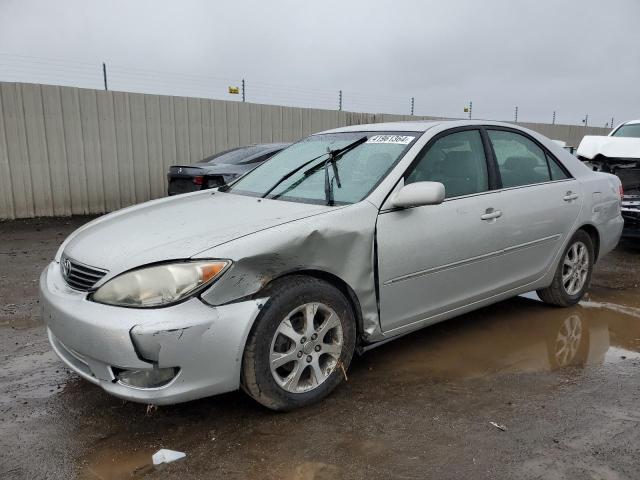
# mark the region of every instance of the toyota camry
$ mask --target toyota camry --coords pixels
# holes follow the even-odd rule
[[[229,186],[146,202],[100,217],[68,236],[40,278],[41,297],[51,346],[68,367],[113,395],[138,402],[169,404],[241,389],[267,408],[287,411],[321,400],[345,379],[352,357],[407,333],[532,290],[548,305],[564,307],[577,303],[587,290],[594,263],[617,245],[622,228],[620,180],[614,175],[593,171],[552,141],[530,130],[497,122],[455,121],[391,123],[351,126],[312,135],[288,147]]]

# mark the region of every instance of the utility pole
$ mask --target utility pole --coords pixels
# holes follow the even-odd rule
[[[469,101],[469,119],[472,119],[472,101]]]
[[[414,97],[411,97],[411,111],[410,115],[413,116],[414,114]]]
[[[584,123],[585,127],[589,126],[588,125],[588,119],[589,115],[587,113],[586,115],[582,122]]]
[[[245,102],[245,81],[243,78],[241,83],[242,89],[242,102]]]
[[[342,90],[339,90],[338,105],[338,110],[341,111],[342,111],[342,96],[343,98]]]
[[[611,128],[614,128],[614,117],[612,117],[611,120]]]
[[[519,122],[518,121],[518,106],[516,106],[515,109],[515,123]]]
[[[556,119],[556,111],[553,111],[553,114],[552,125],[555,125]]]
[[[107,79],[106,65],[104,62],[102,63],[104,86],[104,90],[106,91],[108,90]]]

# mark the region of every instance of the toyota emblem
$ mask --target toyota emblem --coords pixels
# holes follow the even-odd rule
[[[71,263],[69,259],[64,259],[62,266],[63,270],[63,274],[66,276],[68,276],[70,272],[71,268]]]

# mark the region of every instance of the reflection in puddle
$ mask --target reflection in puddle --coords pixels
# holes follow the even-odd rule
[[[640,353],[626,350],[615,347],[610,347],[605,355],[605,363],[616,363],[628,359],[632,359],[636,360],[640,359]]]
[[[551,371],[568,366],[581,366],[611,363],[626,358],[638,358],[640,349],[640,308],[631,305],[637,304],[637,296],[628,292],[628,297],[615,300],[628,300],[623,304],[601,301],[597,292],[578,306],[567,308],[557,308],[546,306],[533,294],[520,297],[427,328],[373,350],[362,358],[373,374],[396,375],[402,380],[413,378],[462,379],[486,376],[494,373]]]
[[[626,315],[634,317],[640,319],[640,308],[635,307],[631,307],[624,305],[620,305],[608,302],[600,302],[585,300],[580,303],[581,306],[585,308],[595,308],[606,309]]]

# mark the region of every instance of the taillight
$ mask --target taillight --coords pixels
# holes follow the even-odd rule
[[[204,176],[194,176],[192,182],[196,185],[203,185]]]
[[[619,194],[621,199],[623,199],[624,195],[624,192],[622,184],[620,184],[619,189]]]

